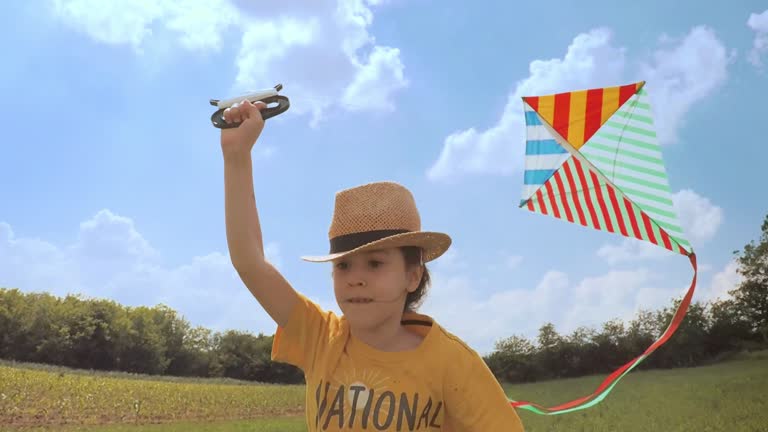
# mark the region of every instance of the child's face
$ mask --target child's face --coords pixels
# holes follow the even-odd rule
[[[367,328],[371,328],[380,324],[387,319],[400,319],[408,292],[414,291],[418,286],[421,274],[414,270],[408,270],[402,252],[396,248],[353,254],[333,262],[333,276],[335,296],[342,311],[352,325]]]

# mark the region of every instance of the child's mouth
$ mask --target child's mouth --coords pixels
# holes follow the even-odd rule
[[[352,298],[347,301],[351,303],[360,304],[371,303],[373,300],[369,298]]]

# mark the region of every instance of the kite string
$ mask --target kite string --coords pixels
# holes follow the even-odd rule
[[[662,335],[641,354],[610,374],[592,394],[583,397],[566,403],[549,408],[527,401],[517,401],[509,399],[510,405],[515,408],[525,409],[541,415],[555,415],[585,409],[597,403],[609,394],[617,383],[627,374],[659,347],[668,341],[682,322],[689,306],[697,283],[697,261],[695,253],[690,253],[688,256],[694,272],[691,284],[686,294],[680,303],[669,325]],[[589,403],[581,404],[589,399],[593,399]]]

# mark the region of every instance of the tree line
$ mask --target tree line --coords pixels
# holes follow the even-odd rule
[[[273,336],[232,330],[218,332],[199,326],[193,326],[175,311],[165,305],[128,307],[107,299],[85,299],[78,295],[59,297],[46,293],[24,293],[17,289],[0,288],[0,358],[86,369],[176,376],[229,378],[270,383],[296,384],[305,382],[302,372],[293,366],[272,362],[270,357]],[[632,321],[610,320],[599,329],[582,327],[567,335],[560,335],[553,324],[545,323],[532,341],[516,334],[498,341],[493,352],[483,358],[499,381],[515,383],[610,372],[640,354],[661,335],[668,325],[680,300],[676,299],[667,307],[654,311],[641,311]],[[734,251],[743,281],[731,291],[729,298],[708,303],[692,302],[682,323],[670,340],[639,365],[638,369],[682,367],[694,366],[716,361],[734,351],[768,349],[768,216],[765,217],[759,241],[747,244],[742,251]]]
[[[533,341],[517,335],[496,342],[494,352],[484,358],[498,380],[508,382],[531,382],[540,380],[609,373],[641,354],[666,330],[682,298],[672,300],[671,305],[655,311],[646,310],[639,313],[628,323],[616,319],[605,322],[600,329],[581,327],[567,335],[559,335],[553,324],[547,323],[540,327],[537,337]],[[742,251],[734,251],[742,281],[729,292],[729,298],[704,303],[695,301],[690,304],[683,321],[669,340],[638,365],[636,369],[688,367],[715,362],[735,352],[768,349],[768,214],[762,223],[760,240],[748,243]]]
[[[107,299],[85,299],[78,295],[59,297],[46,293],[23,293],[18,289],[0,289],[0,359],[48,364],[83,369],[175,376],[229,378],[262,382],[303,383],[303,373],[293,366],[272,362],[270,356],[273,336],[231,330],[216,332],[201,326],[194,327],[174,310],[164,305],[128,307]]]

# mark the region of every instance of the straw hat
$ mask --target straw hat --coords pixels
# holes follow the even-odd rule
[[[330,250],[326,256],[302,256],[303,260],[313,262],[327,262],[352,253],[383,248],[414,246],[423,248],[423,262],[434,260],[443,254],[451,245],[451,238],[446,234],[438,232],[422,231],[420,217],[415,201],[410,191],[400,184],[386,181],[370,183],[337,192],[335,198],[335,207],[329,231]]]

